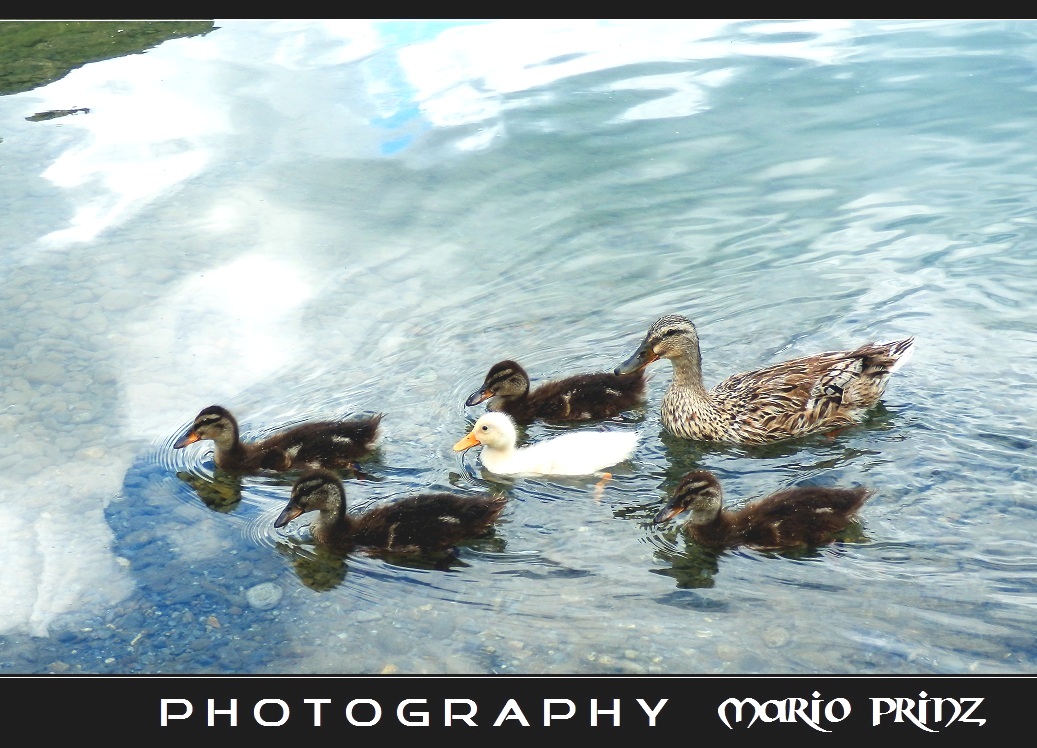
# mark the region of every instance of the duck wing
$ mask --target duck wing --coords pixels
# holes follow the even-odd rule
[[[867,344],[851,352],[846,353],[842,359],[835,361],[820,373],[810,396],[819,400],[830,399],[847,408],[867,409],[876,403],[883,394],[891,374],[905,363],[913,351],[914,339],[910,338],[905,340],[879,344]]]
[[[773,548],[820,545],[830,540],[834,534],[844,529],[869,495],[868,490],[860,487],[851,489],[814,486],[803,486],[783,490],[747,506],[733,515],[733,523],[737,528],[737,535],[747,544],[760,548]]]
[[[739,433],[746,442],[763,441],[844,427],[855,423],[863,411],[875,405],[882,396],[890,375],[905,361],[913,345],[913,339],[883,344],[867,344],[853,351],[828,352],[794,359],[728,378],[713,388],[711,395],[719,410],[731,414],[732,429]]]
[[[370,418],[359,418],[345,421],[308,423],[273,436],[265,444],[271,451],[283,453],[291,468],[316,467],[340,467],[349,465],[355,459],[368,453],[376,436],[381,415]],[[271,462],[277,458],[271,457]]]
[[[571,421],[604,418],[616,415],[641,403],[644,397],[645,385],[643,370],[627,375],[618,375],[611,373],[594,373],[577,375],[541,385],[528,396],[528,408],[545,421]]]
[[[549,475],[590,475],[628,459],[632,455],[639,439],[639,433],[632,431],[587,431],[566,434],[517,450],[513,464],[516,472]]]
[[[470,496],[446,493],[430,493],[409,497],[375,507],[355,519],[352,538],[356,544],[400,552],[433,551],[442,550],[463,540],[483,534],[504,509],[506,501],[504,497]]]

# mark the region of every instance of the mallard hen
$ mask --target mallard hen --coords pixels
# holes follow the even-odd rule
[[[857,423],[882,397],[890,376],[907,361],[913,350],[914,338],[885,343],[869,343],[850,351],[828,352],[785,361],[761,369],[729,377],[708,391],[702,381],[700,344],[695,326],[683,315],[666,315],[656,320],[634,354],[614,370],[618,374],[638,371],[660,358],[669,358],[674,376],[662,400],[661,420],[666,429],[679,438],[748,444],[764,444],[821,431],[833,431]]]
[[[505,360],[492,365],[481,386],[467,398],[465,405],[471,407],[489,399],[487,411],[507,413],[518,424],[526,425],[538,419],[548,422],[576,421],[609,418],[638,405],[644,400],[645,380],[642,370],[621,376],[611,372],[579,374],[541,384],[531,391],[529,376],[522,366],[512,360]]]
[[[345,489],[339,477],[331,471],[319,469],[302,474],[293,485],[290,501],[275,521],[275,527],[280,528],[302,514],[315,511],[320,513],[310,528],[314,541],[335,551],[346,552],[358,546],[399,553],[431,553],[445,551],[458,543],[485,534],[506,507],[505,496],[467,495],[440,492],[419,494],[379,504],[359,515],[352,515],[346,511]]]
[[[737,510],[729,510],[723,507],[722,489],[716,477],[707,471],[693,471],[684,476],[669,502],[655,515],[654,524],[663,523],[686,511],[690,513],[681,530],[702,545],[717,548],[745,545],[760,549],[773,549],[821,545],[832,540],[834,535],[847,527],[853,517],[869,496],[869,489],[813,486],[794,487],[777,492]]]
[[[214,462],[219,469],[228,471],[249,472],[261,470],[283,471],[321,467],[354,467],[354,461],[369,452],[377,436],[382,414],[339,421],[309,422],[288,428],[259,441],[241,442],[237,420],[227,409],[216,404],[200,411],[189,430],[174,443],[173,448],[180,449],[199,440],[212,440],[215,445]]]
[[[584,431],[562,434],[525,447],[516,448],[517,432],[513,420],[505,413],[491,412],[481,415],[469,433],[454,445],[454,451],[462,451],[481,445],[480,459],[487,469],[501,475],[590,475],[628,459],[638,443],[639,435],[636,431]]]

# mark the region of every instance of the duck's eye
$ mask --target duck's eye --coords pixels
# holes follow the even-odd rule
[[[481,428],[482,431],[488,431],[488,427],[487,425],[483,425]]]

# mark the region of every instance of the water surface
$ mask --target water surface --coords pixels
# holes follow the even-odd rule
[[[6,208],[0,251],[0,500],[7,511],[1,546],[0,673],[1034,673],[1037,545],[1035,382],[1037,277],[1035,159],[1037,25],[1027,21],[712,21],[220,22],[206,35],[169,40],[142,53],[87,64],[40,88],[0,97],[0,199]],[[831,439],[819,436],[764,448],[701,445],[666,436],[658,417],[670,365],[653,364],[647,405],[607,426],[642,430],[641,447],[594,501],[594,478],[499,479],[450,449],[481,411],[463,404],[494,361],[514,357],[538,380],[613,367],[630,355],[655,317],[676,311],[698,323],[706,383],[790,357],[915,335],[918,349],[866,422]],[[210,443],[170,448],[200,409],[215,402],[230,408],[253,439],[287,423],[384,411],[380,448],[363,465],[375,479],[346,483],[353,508],[423,490],[505,490],[511,501],[493,536],[465,545],[447,568],[399,558],[332,557],[309,546],[300,524],[274,530],[294,476],[229,477],[213,468]],[[698,467],[716,472],[734,506],[792,484],[867,485],[875,492],[846,541],[802,553],[706,552],[651,519],[683,474]],[[523,434],[531,442],[571,428],[533,424]],[[35,113],[89,108],[89,112],[42,120]]]

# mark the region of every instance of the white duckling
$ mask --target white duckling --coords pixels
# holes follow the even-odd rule
[[[480,458],[486,469],[501,475],[592,475],[629,458],[637,445],[639,434],[634,431],[583,431],[568,433],[520,448],[516,448],[517,434],[515,424],[509,416],[501,412],[487,412],[478,419],[470,432],[453,446],[454,451],[463,451],[478,445],[482,446]]]

